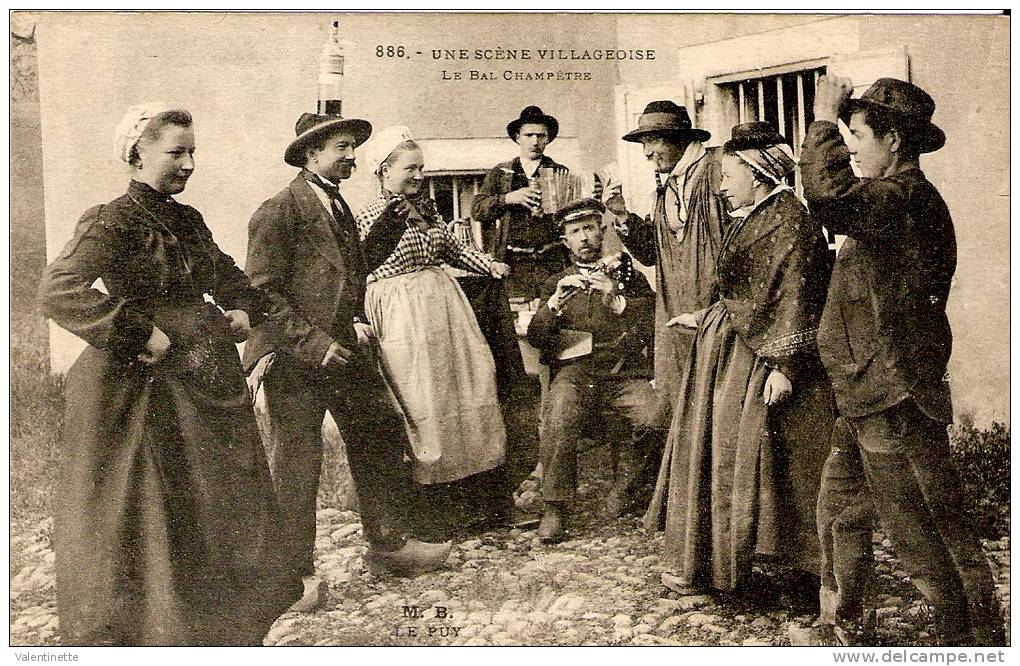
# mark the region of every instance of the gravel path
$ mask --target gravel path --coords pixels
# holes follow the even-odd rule
[[[661,576],[669,571],[660,560],[661,534],[648,534],[634,518],[608,522],[592,517],[605,488],[587,484],[580,489],[583,511],[567,541],[552,546],[539,543],[533,531],[514,529],[491,532],[460,542],[453,550],[448,569],[413,579],[379,578],[366,572],[362,558],[365,548],[357,513],[332,509],[319,510],[316,567],[329,583],[332,598],[325,609],[309,614],[287,613],[276,622],[265,642],[274,645],[785,645],[790,623],[811,624],[813,616],[797,609],[781,571],[762,570],[760,578],[783,592],[769,600],[705,596],[680,596],[662,587]],[[53,553],[49,546],[50,520],[35,526],[16,528],[12,536],[11,645],[60,645],[54,592]],[[885,645],[931,645],[930,615],[880,534],[875,534],[875,549],[881,584],[877,612],[879,641]],[[1010,552],[1008,539],[984,542],[994,570],[1008,633]]]

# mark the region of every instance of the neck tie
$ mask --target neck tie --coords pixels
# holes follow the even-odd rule
[[[308,174],[306,180],[323,190],[328,196],[331,206],[332,219],[331,228],[340,243],[347,238],[347,234],[344,228],[343,221],[347,215],[344,202],[340,194],[338,186],[326,182],[313,174]]]

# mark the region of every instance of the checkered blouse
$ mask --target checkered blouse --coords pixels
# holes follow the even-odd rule
[[[470,271],[488,275],[494,259],[489,255],[470,247],[457,238],[444,224],[431,227],[425,233],[410,223],[390,257],[367,277],[370,282],[411,272],[423,267],[436,266],[445,263]],[[381,196],[363,207],[355,216],[360,237],[364,240],[372,226],[387,206],[388,199]]]

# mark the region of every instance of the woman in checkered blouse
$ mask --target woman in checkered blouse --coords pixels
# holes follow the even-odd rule
[[[355,215],[363,240],[374,223],[386,216],[398,215],[407,223],[395,250],[368,276],[365,311],[376,333],[386,377],[403,410],[412,447],[415,481],[435,489],[497,467],[504,463],[506,436],[497,396],[493,358],[468,301],[456,280],[443,269],[443,263],[501,279],[509,267],[463,243],[444,225],[432,200],[420,195],[424,165],[422,152],[405,127],[391,127],[377,134],[365,149],[365,156],[379,178],[381,194]],[[451,492],[425,493],[433,507],[420,507],[425,516],[431,513],[439,525],[453,512]],[[434,535],[446,539],[449,534]]]

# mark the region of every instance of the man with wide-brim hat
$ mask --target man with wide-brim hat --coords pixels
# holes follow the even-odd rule
[[[657,414],[662,423],[668,424],[693,339],[691,332],[675,323],[681,315],[710,307],[715,291],[715,265],[727,216],[724,200],[719,192],[719,158],[715,149],[707,149],[703,144],[711,138],[710,132],[694,127],[686,108],[668,100],[658,100],[648,104],[639,118],[637,126],[621,138],[626,141],[641,144],[644,154],[654,168],[657,186],[655,200],[644,219],[628,211],[620,183],[609,183],[604,192],[607,207],[616,217],[616,227],[626,247],[639,262],[656,268],[656,315],[655,378],[658,397]]]
[[[909,135],[911,144],[918,154],[922,154],[937,151],[944,146],[946,139],[945,132],[931,121],[936,106],[934,100],[922,89],[905,81],[889,78],[881,78],[871,85],[860,98],[850,98],[845,101],[840,109],[839,118],[849,127],[853,115],[857,112],[871,109],[883,113],[890,124],[896,125]]]
[[[537,184],[540,168],[567,173],[567,168],[545,155],[546,148],[559,134],[559,122],[555,117],[545,113],[537,106],[527,106],[506,127],[507,136],[518,145],[519,157],[498,164],[488,173],[472,203],[471,216],[481,223],[486,251],[511,266],[511,274],[504,280],[509,296],[530,300],[538,297],[544,281],[567,265],[567,256],[559,240],[552,214],[543,213],[541,191]]]
[[[819,533],[830,571],[822,570],[822,622],[833,626],[840,643],[853,643],[861,620],[863,578],[871,571],[870,523],[850,520],[861,504],[873,504],[904,569],[934,609],[936,631],[941,645],[1004,645],[1004,634],[991,573],[980,544],[962,513],[961,481],[951,461],[947,428],[953,417],[947,370],[953,340],[945,308],[956,266],[955,230],[945,201],[920,168],[919,155],[942,148],[946,136],[931,120],[936,106],[927,92],[909,82],[888,78],[879,79],[858,99],[850,99],[852,85],[848,79],[823,77],[816,84],[814,119],[805,137],[800,162],[805,194],[816,222],[847,238],[837,256],[817,337],[820,357],[832,382],[840,417],[823,477],[818,506]],[[837,126],[838,117],[847,122],[851,137],[845,143]]]
[[[347,134],[353,138],[355,148],[365,143],[372,134],[372,125],[367,121],[360,119],[346,118],[321,114],[303,113],[299,118],[295,126],[296,137],[285,150],[284,161],[289,165],[300,168],[304,168],[306,156],[305,152],[306,148],[315,144],[334,134]]]
[[[614,518],[627,508],[628,493],[648,449],[661,448],[661,431],[653,427],[655,393],[650,383],[652,368],[647,351],[654,337],[654,296],[645,276],[624,259],[602,258],[605,207],[597,199],[587,198],[568,203],[556,212],[563,245],[569,250],[573,265],[548,279],[543,289],[543,303],[529,324],[527,340],[541,352],[543,363],[550,366],[550,384],[545,403],[541,441],[543,517],[536,532],[543,541],[555,541],[563,536],[576,491],[579,445],[588,424],[602,421],[611,413],[625,419],[633,436],[630,445],[620,452],[616,481],[606,500],[606,513]],[[564,349],[578,338],[590,341],[589,349],[564,353]]]
[[[668,100],[649,102],[639,118],[637,127],[623,136],[623,140],[640,144],[642,137],[655,133],[671,135],[679,137],[688,137],[692,140],[706,142],[711,138],[711,134],[706,130],[694,128],[686,108]]]
[[[295,124],[295,137],[284,151],[284,162],[301,170],[290,184],[259,207],[250,220],[246,269],[254,285],[270,293],[274,309],[248,340],[243,360],[246,369],[261,375],[269,421],[274,481],[285,530],[290,565],[305,581],[305,595],[291,609],[310,612],[326,603],[327,585],[315,574],[316,498],[323,456],[322,425],[326,410],[332,414],[343,439],[361,514],[364,535],[369,544],[369,555],[383,553],[396,574],[414,574],[439,567],[449,554],[450,544],[429,544],[406,538],[412,484],[403,456],[407,443],[403,419],[394,406],[370,350],[373,333],[363,310],[367,273],[376,267],[367,265],[352,212],[338,189],[342,181],[350,177],[355,166],[355,149],[369,138],[373,126],[364,120],[303,113]],[[386,210],[366,242],[377,248],[380,261],[392,252],[407,224],[396,210]]]

